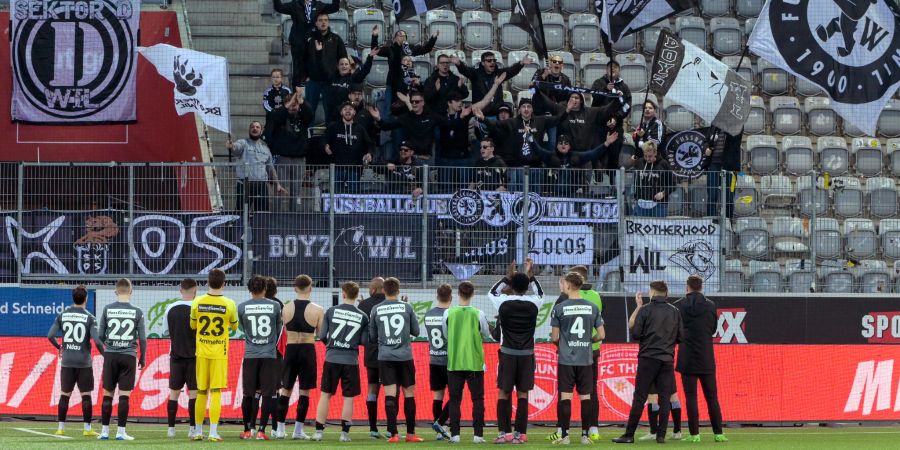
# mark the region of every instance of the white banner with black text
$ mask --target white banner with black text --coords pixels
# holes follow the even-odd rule
[[[704,292],[719,292],[718,253],[720,246],[719,226],[710,219],[684,219],[628,218],[625,223],[625,240],[622,250],[621,256],[626,258],[624,279],[626,292],[631,293],[640,291],[647,292],[649,283],[656,280],[666,281],[672,291],[681,292],[688,276],[696,274],[704,278]]]

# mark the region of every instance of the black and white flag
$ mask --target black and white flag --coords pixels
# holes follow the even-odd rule
[[[515,2],[509,23],[527,32],[531,38],[536,53],[546,61],[548,57],[548,53],[547,48],[538,0],[514,0]]]
[[[450,5],[450,0],[392,0],[394,12],[397,22],[403,21],[412,17],[424,14],[429,11],[441,8],[441,7]]]
[[[797,0],[789,1],[767,2],[761,12],[748,43],[750,50],[797,77],[820,86],[831,97],[833,109],[846,120],[870,135],[875,135],[878,115],[900,86],[900,8],[891,0]]]
[[[699,116],[708,123],[723,130],[730,135],[737,135],[741,130],[748,116],[750,105],[751,83],[732,70],[728,66],[691,43],[683,40],[667,30],[661,30],[649,76],[650,91],[666,98],[667,102],[681,105]]]
[[[637,32],[671,16],[693,7],[695,2],[691,0],[595,0],[595,6],[599,15],[602,7],[601,24],[601,29],[609,38],[610,42],[614,43],[626,36]]]
[[[665,150],[664,155],[670,164],[674,176],[684,178],[695,179],[700,177],[707,166],[709,157],[704,151],[711,145],[707,136],[709,132],[709,128],[688,130],[666,134],[665,141]]]

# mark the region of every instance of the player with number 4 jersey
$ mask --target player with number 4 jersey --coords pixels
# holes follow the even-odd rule
[[[255,434],[258,440],[269,440],[265,433],[268,417],[276,406],[275,395],[279,386],[280,366],[277,357],[277,344],[281,329],[281,303],[266,298],[267,282],[266,277],[254,276],[247,285],[252,297],[237,307],[239,320],[245,334],[245,351],[242,369],[243,391],[242,407],[244,430],[240,439],[249,439],[253,437],[252,423],[255,422],[253,403],[257,402],[256,393],[262,395],[262,420],[260,431]]]

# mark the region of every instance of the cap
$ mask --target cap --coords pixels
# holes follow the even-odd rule
[[[564,134],[560,134],[557,138],[557,144],[564,143],[568,143],[570,145],[571,141],[568,135]]]
[[[405,147],[415,152],[415,148],[411,145],[410,145],[408,141],[405,140],[401,142],[399,147],[401,148],[401,149]]]
[[[519,101],[519,107],[520,107],[525,104],[533,105],[533,102],[531,98],[521,98]]]
[[[362,83],[351,83],[349,87],[349,92],[364,92],[364,87]]]
[[[507,103],[505,103],[498,108],[498,112],[507,111],[505,112],[512,113],[512,109],[510,105]]]
[[[447,95],[446,100],[449,101],[460,101],[464,100],[464,98],[459,91],[452,91]]]

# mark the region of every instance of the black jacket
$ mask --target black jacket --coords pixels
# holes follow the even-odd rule
[[[274,86],[270,86],[263,94],[263,104],[265,109],[268,113],[283,105],[286,100],[292,95],[292,91],[283,85],[279,88],[275,88]]]
[[[304,80],[308,77],[311,81],[328,82],[338,77],[337,66],[338,60],[347,57],[346,47],[341,37],[333,33],[329,29],[324,34],[314,29],[304,44],[304,60],[309,64],[293,65],[301,74],[298,80]],[[316,41],[321,42],[324,47],[320,52],[316,49]]]
[[[592,95],[592,107],[605,107],[614,104],[618,104],[618,113],[616,114],[617,122],[616,130],[622,135],[623,133],[623,120],[627,114],[623,110],[621,106],[623,102],[617,98],[598,95]],[[620,77],[615,83],[616,90],[623,92],[623,99],[625,104],[631,105],[632,97],[629,86]],[[592,84],[592,90],[600,91],[609,93],[607,86],[609,79],[608,75],[604,75]]]
[[[440,75],[437,69],[424,81],[424,95],[427,106],[433,111],[442,114],[447,113],[447,98],[451,93],[456,92],[464,99],[469,95],[469,90],[465,83],[459,85],[460,78],[451,71],[446,77]],[[440,80],[440,88],[436,89],[436,81]]]
[[[361,165],[363,156],[374,150],[375,146],[363,124],[357,121],[352,122],[350,125],[345,124],[342,119],[327,125],[325,138],[327,143],[330,147],[334,164],[341,165]]]
[[[653,163],[648,163],[642,158],[635,161],[632,169],[635,173],[635,195],[638,200],[655,200],[654,197],[658,192],[664,192],[665,196],[664,201],[668,198],[668,196],[675,188],[674,180],[671,167],[666,159],[662,159],[657,155],[657,160]]]
[[[711,130],[704,128],[699,130],[703,131],[713,142],[714,145],[722,147],[720,155],[721,160],[716,161],[717,154],[715,150],[711,158],[707,158],[707,163],[703,170],[708,170],[711,165],[717,163],[721,164],[723,170],[737,172],[741,170],[741,143],[743,135],[743,128],[738,135],[734,136],[729,135],[723,131],[716,129]]]
[[[383,120],[378,123],[382,130],[390,130],[400,128],[405,132],[405,139],[419,156],[431,156],[435,137],[434,130],[447,118],[436,115],[425,108],[422,114],[417,115],[410,110],[392,120]]]
[[[572,86],[571,81],[567,75],[561,72],[558,77],[550,74],[545,78],[542,78],[544,68],[538,68],[532,78],[533,81],[542,81],[557,84],[561,84],[565,86]],[[567,101],[570,95],[570,93],[562,91],[551,91],[546,94],[553,102],[559,103]],[[534,104],[534,115],[552,115],[554,112],[546,108],[545,105],[540,105]]]
[[[679,309],[683,325],[683,338],[679,345],[678,357],[676,368],[681,373],[702,375],[715,373],[715,361],[712,338],[717,328],[717,308],[714,302],[708,299],[701,293],[690,293],[673,303]]]
[[[337,12],[340,7],[340,0],[332,0],[332,4],[327,4],[314,0],[312,0],[310,8],[307,12],[305,0],[284,1],[280,0],[273,0],[273,4],[275,11],[283,14],[290,15],[292,19],[292,27],[289,36],[289,42],[291,46],[300,45],[304,45],[306,38],[310,32],[315,29],[315,24],[316,18],[320,13],[329,14]]]
[[[368,316],[371,316],[372,309],[386,299],[385,294],[377,294],[365,299],[359,303],[358,307],[362,312]],[[378,346],[377,345],[365,345],[364,356],[364,365],[368,368],[379,368],[378,357]]]
[[[658,120],[655,116],[648,121],[641,120],[641,122],[636,129],[633,137],[635,144],[635,158],[643,158],[643,152],[642,148],[643,144],[651,140],[657,141],[658,147],[658,151],[661,155],[664,150],[665,127],[662,121]],[[644,134],[642,137],[637,135],[637,128],[644,129]]]
[[[337,120],[340,113],[339,108],[348,98],[352,84],[356,84],[363,83],[371,70],[373,59],[370,54],[361,66],[357,66],[356,70],[347,75],[342,76],[338,75],[330,82],[324,91],[325,104],[324,106],[326,113],[331,112],[331,117],[326,117],[327,121]]]
[[[512,294],[502,294],[503,287],[509,284],[505,278],[496,283],[489,291],[489,297],[498,312],[496,326],[491,335],[501,342],[500,353],[519,355],[533,354],[537,319],[543,295],[542,287],[536,279],[531,280],[529,287],[533,294],[516,295]]]
[[[649,304],[642,307],[635,319],[634,325],[631,329],[631,337],[639,342],[638,358],[650,358],[672,363],[674,362],[675,345],[682,341],[682,319],[678,308],[668,303],[666,297],[653,297]]]
[[[526,155],[525,142],[526,137],[525,130],[525,121],[520,115],[503,121],[485,121],[489,134],[495,133],[509,137],[498,142],[499,153],[508,167],[542,167],[541,155],[534,148],[534,144],[530,138]],[[528,124],[534,141],[542,142],[547,129],[557,126],[566,117],[565,109],[554,116],[539,116],[533,115]]]
[[[437,37],[432,37],[426,43],[419,45],[412,45],[402,46],[393,42],[380,48],[379,55],[388,59],[388,72],[386,81],[386,85],[392,89],[394,97],[391,101],[396,100],[396,92],[407,92],[402,71],[402,59],[406,56],[417,56],[427,54],[432,50],[436,42]]]
[[[284,106],[278,107],[268,115],[264,130],[264,137],[273,155],[299,158],[306,157],[308,149],[308,128],[314,119],[314,115],[307,102],[303,102],[297,114],[291,115]]]
[[[474,165],[475,173],[475,181],[477,188],[483,191],[494,191],[501,187],[507,187],[507,175],[506,166],[502,159],[495,155],[491,159],[485,160],[479,157]]]
[[[409,194],[417,188],[421,187],[424,167],[419,162],[419,160],[413,159],[412,164],[398,160],[392,162],[395,166],[392,171],[385,167],[385,179],[388,192],[394,194]]]
[[[612,102],[601,107],[589,107],[582,105],[581,109],[576,111],[569,111],[561,121],[558,130],[558,134],[566,134],[571,140],[572,150],[579,151],[588,150],[595,147],[606,139],[606,124],[611,117],[617,117],[622,106],[617,102]],[[537,91],[534,97],[535,101],[535,107],[541,107],[557,113],[565,112],[567,107],[567,101],[559,103],[553,102],[543,91]]]
[[[492,87],[496,77],[502,73],[506,73],[506,80],[509,81],[521,72],[524,66],[521,62],[512,65],[506,68],[497,68],[493,73],[489,74],[480,66],[474,67],[468,66],[461,60],[457,67],[459,73],[469,79],[472,84],[472,102],[476,103],[483,99]],[[498,88],[494,96],[489,105],[484,108],[484,115],[489,116],[496,115],[497,110],[503,104],[503,90]]]
[[[438,154],[441,158],[454,159],[466,159],[470,157],[471,153],[469,142],[469,123],[472,115],[461,116],[462,113],[457,113],[453,115],[446,115],[447,119],[440,122],[439,127],[440,139],[438,143]]]

